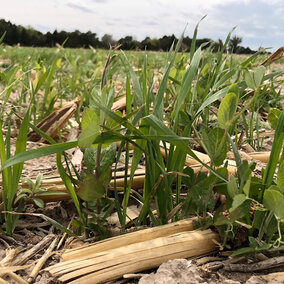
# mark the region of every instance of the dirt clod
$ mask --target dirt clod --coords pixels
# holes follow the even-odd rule
[[[209,275],[200,270],[196,265],[185,259],[175,259],[162,264],[159,268],[156,273],[152,273],[144,276],[140,279],[139,284],[146,284],[150,283],[157,284],[186,284],[184,283],[199,284],[199,283],[206,284],[220,283],[227,284],[240,284],[240,282],[228,279],[220,279],[217,274],[213,274],[213,273]]]

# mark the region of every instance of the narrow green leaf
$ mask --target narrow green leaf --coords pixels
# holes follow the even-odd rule
[[[127,70],[129,73],[133,83],[134,93],[134,97],[136,100],[137,105],[140,106],[143,104],[143,94],[142,89],[140,85],[139,80],[130,63],[127,57],[124,52],[122,52],[123,56],[124,57],[120,57]]]
[[[128,77],[127,75],[126,82],[126,113],[129,114],[131,113],[131,91],[130,82]]]
[[[20,163],[37,158],[49,155],[62,152],[75,147],[79,145],[77,140],[73,141],[69,141],[69,142],[55,144],[43,147],[37,149],[33,149],[28,151],[19,153],[16,155],[7,160],[3,165],[1,169],[1,171],[9,167],[17,164]]]
[[[282,111],[279,117],[277,125],[274,136],[274,140],[272,146],[271,153],[266,167],[265,170],[263,178],[263,184],[268,188],[272,183],[275,172],[280,154],[283,146],[284,136],[284,111]],[[263,194],[262,192],[262,196],[263,198]]]
[[[6,30],[1,37],[0,40],[0,45],[5,37],[6,33]]]
[[[197,111],[196,114],[194,118],[196,119],[201,112],[208,106],[212,104],[214,102],[222,98],[226,95],[227,92],[229,87],[226,87],[222,89],[213,94],[211,92],[210,94],[207,98],[202,104]]]
[[[82,212],[81,206],[75,190],[73,186],[69,176],[66,173],[62,165],[61,160],[61,154],[59,153],[57,153],[56,158],[57,168],[61,178],[73,202],[82,221],[84,221],[84,216]]]
[[[189,67],[185,73],[182,79],[180,90],[179,94],[178,95],[177,103],[175,109],[175,122],[177,122],[177,118],[182,104],[191,87],[193,80],[196,75],[197,74],[201,56],[201,48],[204,46],[200,46],[196,52],[194,54],[191,62]],[[176,127],[175,125],[174,128]]]
[[[171,141],[171,144],[174,145],[187,154],[188,154],[200,163],[211,172],[216,176],[220,178],[223,181],[228,182],[214,170],[198,158],[194,152],[189,148],[188,144],[183,141],[182,140],[178,141],[179,136],[178,136],[161,121],[155,116],[154,115],[150,115],[144,118],[144,120],[152,127],[161,134],[166,135],[172,136],[177,138],[177,141]]]
[[[182,33],[177,44],[174,52],[171,57],[172,58],[169,58],[170,61],[166,63],[167,65],[167,67],[163,75],[163,77],[159,87],[158,92],[155,99],[153,108],[153,112],[158,118],[162,120],[163,119],[164,105],[163,98],[164,100],[164,94],[166,90],[167,86],[167,80],[168,82],[170,72],[175,60],[176,55],[180,48],[184,35],[184,33]]]
[[[15,155],[14,157],[21,154],[24,154],[26,149],[26,145],[28,133],[28,128],[30,116],[29,108],[23,120],[21,125],[16,143]],[[13,174],[12,185],[10,195],[8,200],[9,204],[12,204],[14,196],[15,196],[17,189],[18,184],[22,173],[23,167],[23,162],[18,162],[20,163],[15,163],[13,166]],[[9,160],[13,158],[13,157],[6,161],[7,164]],[[4,169],[4,164],[3,167]]]
[[[195,28],[191,44],[190,53],[190,60],[191,62],[194,55],[196,44],[196,39],[198,31],[198,29],[200,22],[208,15],[204,15],[201,19],[197,24]]]
[[[284,190],[284,161],[282,161],[279,167],[277,175],[277,185],[280,189]]]
[[[281,113],[281,110],[277,109],[270,109],[269,113],[268,114],[267,119],[272,129],[273,128],[275,131],[277,124],[278,120]]]
[[[47,77],[45,90],[44,97],[44,103],[48,102],[47,101],[48,94],[50,93],[51,86],[53,81],[53,77],[56,67],[56,62],[57,64],[56,58],[53,62],[53,64],[51,66]]]

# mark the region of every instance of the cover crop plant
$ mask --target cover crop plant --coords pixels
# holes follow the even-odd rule
[[[94,232],[106,237],[106,217],[116,208],[123,232],[126,228],[127,212],[130,198],[134,198],[141,206],[140,214],[135,221],[136,225],[150,223],[160,225],[192,215],[199,215],[199,225],[205,227],[216,226],[222,238],[221,247],[232,247],[233,241],[240,230],[244,230],[248,237],[246,244],[249,248],[238,253],[261,250],[283,245],[283,153],[277,170],[278,159],[283,148],[283,111],[272,110],[267,118],[276,129],[270,159],[260,178],[253,175],[255,164],[241,160],[238,150],[242,142],[238,135],[242,129],[246,136],[244,141],[249,143],[256,149],[260,149],[260,141],[253,142],[254,132],[258,137],[259,120],[254,118],[264,104],[267,93],[275,93],[275,86],[280,84],[283,70],[268,72],[266,68],[257,63],[259,53],[234,62],[229,55],[223,55],[231,36],[230,32],[219,52],[213,52],[214,46],[212,42],[196,47],[197,26],[194,32],[190,53],[180,51],[183,38],[183,33],[178,42],[174,43],[168,53],[159,56],[159,62],[164,59],[164,67],[154,71],[151,55],[146,52],[137,54],[138,60],[133,60],[134,54],[111,50],[102,69],[103,63],[92,72],[84,68],[80,70],[79,58],[73,58],[68,50],[60,50],[64,56],[60,64],[51,66],[42,78],[52,78],[50,84],[42,82],[48,95],[62,84],[64,92],[70,90],[81,95],[82,118],[77,112],[76,118],[82,130],[78,140],[58,143],[48,137],[44,137],[51,145],[10,156],[3,152],[2,173],[27,160],[57,152],[57,165],[59,173],[78,212],[78,218],[72,223],[79,235],[83,230],[87,237]],[[125,160],[125,176],[123,188],[117,188],[114,174],[114,194],[107,189],[112,176],[111,169],[114,161],[116,169],[124,150]],[[78,173],[69,161],[64,151],[77,146],[84,152],[84,170]],[[115,97],[114,81],[121,80],[126,101],[126,108],[124,114],[111,110]],[[142,193],[132,190],[134,176],[139,164],[145,166],[145,179]],[[55,82],[52,66],[59,72],[64,72],[66,62],[70,63],[69,67],[77,80],[68,79],[68,87],[61,78],[60,83]],[[227,153],[231,148],[234,153],[236,165],[236,173],[229,176]],[[185,167],[188,155],[198,162],[204,170],[197,173],[189,166]],[[196,145],[211,158],[209,164],[199,158],[192,147]],[[216,203],[217,192],[225,196],[225,204]],[[66,169],[62,165],[62,152],[66,163]],[[101,61],[103,59],[94,56],[90,59]],[[78,75],[81,71],[84,75],[85,81]],[[119,191],[123,193],[122,202],[119,197]],[[8,149],[3,139],[3,149]],[[117,152],[115,142],[120,142]],[[17,188],[12,190],[15,197]],[[12,210],[11,206],[4,210]]]

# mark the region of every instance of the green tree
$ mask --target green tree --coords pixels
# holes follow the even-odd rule
[[[233,36],[230,40],[228,45],[229,51],[229,52],[234,53],[238,53],[238,51],[240,47],[241,41],[242,43],[242,38],[237,36]]]
[[[101,39],[101,43],[102,47],[107,49],[111,46],[115,46],[116,42],[113,38],[113,36],[109,34],[104,34],[104,35]]]

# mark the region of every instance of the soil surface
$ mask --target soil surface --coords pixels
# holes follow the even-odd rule
[[[19,276],[22,281],[28,281],[31,283],[60,283],[48,273],[41,269],[34,277],[30,277],[35,265],[48,249],[55,238],[60,238],[50,256],[43,264],[43,269],[60,261],[60,256],[64,250],[76,247],[98,240],[98,235],[86,240],[84,237],[68,237],[60,231],[54,228],[51,223],[43,217],[48,216],[65,227],[69,226],[71,221],[76,215],[76,210],[73,203],[69,200],[57,202],[50,202],[42,209],[38,208],[32,204],[27,205],[25,212],[29,214],[20,216],[13,238],[4,235],[0,233],[0,281],[2,276],[9,283],[20,283]],[[190,260],[182,259],[170,260],[162,265],[156,270],[130,275],[125,275],[123,279],[111,282],[112,284],[127,283],[135,283],[144,284],[151,283],[160,284],[205,283],[211,284],[214,283],[235,284],[244,283],[248,284],[265,283],[284,283],[283,279],[279,278],[277,272],[284,272],[284,266],[269,270],[261,271],[257,273],[243,272],[235,272],[225,271],[223,263],[229,260],[223,257],[222,260],[216,263],[215,258],[221,256],[214,254],[211,261],[200,264],[200,260]],[[28,177],[35,179],[38,174],[42,173],[45,178],[54,176],[58,176],[55,155],[51,155],[30,161],[26,163],[23,172],[23,177]],[[109,225],[109,229],[110,235],[117,235],[120,231],[118,227],[117,222],[112,220]],[[268,135],[263,141],[262,150],[267,151],[271,150],[272,140]],[[43,147],[44,143],[33,142],[27,142],[27,150]],[[69,140],[73,137],[77,137],[78,131],[73,132],[70,126],[65,131],[71,135],[65,140]],[[261,126],[263,131],[269,128],[265,118],[261,118]],[[4,277],[4,268],[14,267],[9,275]],[[78,152],[77,149],[68,152],[70,158],[75,156]],[[74,161],[80,169],[81,161],[82,157],[79,155],[78,161]],[[263,163],[257,162],[257,169],[260,170],[264,167]],[[248,146],[241,149],[245,153],[252,151]],[[32,249],[42,243],[37,250],[32,253]],[[269,278],[265,277],[271,273],[277,273]],[[245,262],[253,260],[244,259]],[[130,227],[129,231],[135,230]],[[257,170],[254,174],[258,175]],[[283,93],[284,87],[281,88]]]

